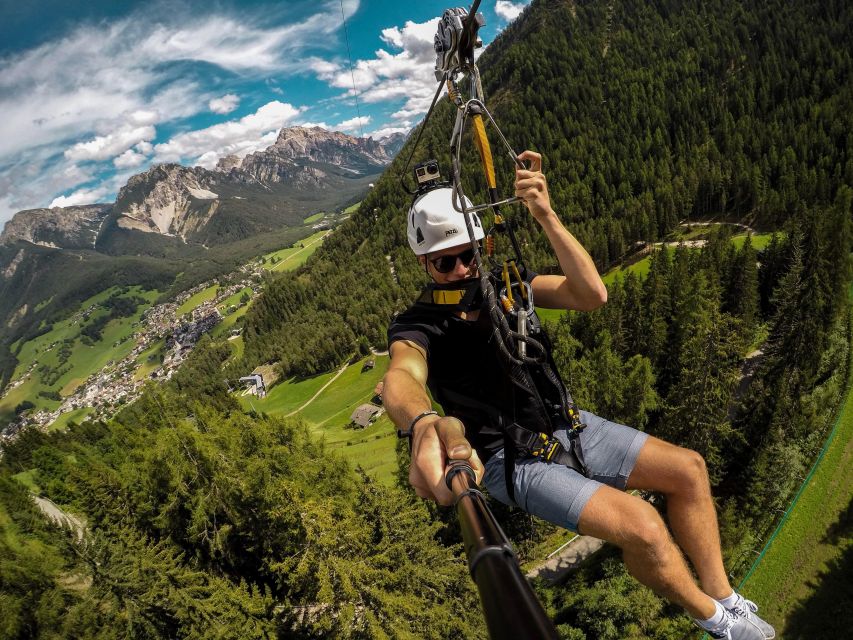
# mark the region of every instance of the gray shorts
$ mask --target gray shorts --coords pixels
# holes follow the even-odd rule
[[[518,460],[513,474],[515,501],[524,511],[562,527],[576,531],[582,510],[595,491],[603,484],[623,490],[648,435],[635,429],[608,420],[581,410],[581,417],[586,427],[580,434],[581,447],[591,477],[587,477],[563,465],[544,462],[537,459]],[[512,505],[506,490],[504,463],[504,452],[500,449],[485,465],[484,484],[491,496],[504,503]],[[555,435],[564,445],[568,446],[567,431],[556,430]]]

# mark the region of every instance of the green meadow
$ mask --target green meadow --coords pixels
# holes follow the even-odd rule
[[[389,419],[385,415],[365,429],[349,427],[350,415],[360,405],[369,401],[377,384],[388,368],[389,356],[371,356],[351,365],[298,415],[304,420],[313,434],[323,439],[330,448],[340,453],[354,466],[360,466],[368,473],[384,483],[390,483],[396,470],[395,431]],[[291,379],[272,388],[266,398],[262,400],[253,396],[240,396],[240,404],[247,410],[251,409],[271,415],[287,415],[306,403],[320,389],[337,375],[336,371],[301,380]],[[376,365],[373,369],[362,372],[362,368],[367,359],[373,359]]]
[[[245,295],[251,296],[254,293],[250,287],[245,287],[224,300],[217,305],[217,308],[222,314],[226,314],[228,308],[234,306],[239,306],[246,303],[241,303],[241,298]]]
[[[17,379],[29,365],[38,358],[38,355],[46,351],[52,343],[74,337],[79,334],[79,319],[74,317],[55,323],[50,331],[21,345],[21,349],[18,355],[18,364],[12,378]],[[95,295],[82,302],[79,308],[82,311],[100,305],[108,299],[118,289],[110,288]],[[17,342],[11,346],[16,348]]]
[[[137,368],[133,377],[134,381],[143,379],[149,375],[161,365],[162,359],[166,352],[166,340],[163,338],[156,341],[144,351],[139,354],[136,360]]]
[[[650,266],[650,257],[646,256],[640,260],[625,267],[616,267],[607,272],[602,278],[606,285],[612,284],[617,277],[623,277],[629,272],[634,272],[638,277],[643,278],[648,274]],[[772,234],[768,233],[752,234],[752,244],[754,249],[758,251],[765,248],[770,242]],[[738,249],[742,247],[746,239],[746,234],[741,234],[733,237],[731,241],[734,246]],[[672,241],[695,239],[697,234],[695,229],[692,237],[683,237]],[[707,234],[708,228],[702,228],[702,234]],[[670,247],[671,251],[675,247]]]
[[[232,350],[232,360],[239,360],[243,355],[245,347],[245,344],[242,336],[238,336],[228,340],[228,344],[229,344]]]
[[[219,284],[214,284],[196,293],[189,298],[177,308],[176,313],[178,317],[189,313],[202,304],[215,298],[219,287]]]
[[[647,256],[626,266],[618,266],[611,269],[603,275],[602,279],[606,286],[611,286],[617,278],[623,279],[629,272],[633,272],[638,278],[643,279],[648,275],[651,262],[650,257]],[[565,311],[540,308],[536,310],[542,322],[557,322]],[[752,244],[757,251],[766,247],[770,242],[772,234],[766,233],[752,234]],[[708,233],[709,227],[697,227],[687,233],[680,235],[677,240],[689,240]],[[741,249],[746,239],[746,234],[732,237],[732,242],[736,248]]]
[[[280,272],[292,270],[302,265],[316,250],[328,232],[328,230],[321,230],[303,239],[295,245],[273,252],[264,255],[264,268],[273,272]]]
[[[771,233],[761,233],[757,234],[753,234],[751,240],[753,248],[757,251],[759,251],[767,247],[771,241],[772,235]],[[736,248],[740,249],[746,241],[746,235],[739,235],[732,238],[732,242]]]
[[[36,469],[30,469],[10,476],[22,484],[34,495],[41,495],[41,488],[37,481],[37,475],[38,473]],[[2,504],[0,504],[0,509],[3,509]],[[0,522],[2,522],[2,516],[0,516]]]
[[[61,430],[66,429],[72,422],[76,424],[81,424],[88,416],[94,412],[94,408],[90,407],[82,407],[62,414],[48,427],[48,431]]]
[[[247,302],[241,302],[241,298],[245,295],[253,296],[252,288],[246,287],[221,302],[217,307],[223,318],[211,332],[212,337],[217,338],[224,336],[232,329],[239,319],[245,315],[251,304],[251,300]],[[229,313],[228,310],[236,306],[236,309]]]
[[[743,588],[748,597],[762,603],[763,615],[776,626],[777,634],[784,638],[841,638],[850,636],[850,624],[853,619],[853,592],[851,580],[853,573],[853,441],[853,394],[848,383],[847,394],[832,435],[823,455],[801,492],[789,508],[788,516],[776,533],[752,574],[746,579]]]

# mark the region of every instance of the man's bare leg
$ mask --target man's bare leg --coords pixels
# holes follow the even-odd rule
[[[725,572],[722,558],[716,509],[712,499],[707,472],[703,458],[696,452],[650,437],[641,450],[628,482],[628,489],[652,490],[663,493],[667,499],[667,514],[673,536],[694,567],[704,591],[713,598],[720,599],[731,595],[732,589]]]
[[[692,617],[705,620],[715,614],[716,609],[713,600],[696,585],[680,551],[670,536],[665,524],[655,509],[640,498],[603,485],[593,494],[581,513],[578,529],[582,534],[596,537],[615,544],[621,548],[626,566],[631,574],[640,582],[672,602],[683,606]]]

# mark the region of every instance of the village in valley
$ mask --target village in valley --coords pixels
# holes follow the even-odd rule
[[[143,313],[133,332],[127,339],[135,341],[135,345],[127,355],[118,361],[110,361],[104,368],[89,376],[73,393],[62,399],[62,404],[55,410],[42,410],[27,412],[0,430],[0,439],[11,439],[25,426],[47,428],[65,413],[89,407],[93,409],[92,417],[107,417],[118,407],[131,402],[138,397],[148,380],[168,380],[183,362],[201,337],[215,328],[227,315],[239,311],[236,304],[223,308],[223,303],[244,290],[240,307],[247,306],[260,293],[265,272],[264,261],[256,260],[238,268],[237,272],[220,281],[229,283],[221,286],[219,279],[202,283],[178,295],[174,300],[152,306]],[[162,361],[155,357],[153,369],[143,376],[138,375],[141,356],[158,343],[162,342]],[[7,395],[37,373],[38,361],[33,361],[23,375],[10,383],[3,395]],[[215,294],[186,313],[178,313],[182,306],[189,300],[207,290],[215,288]],[[72,315],[72,323],[80,324],[95,308],[85,308]],[[235,326],[230,329],[229,338],[239,337],[240,329]],[[51,344],[46,351],[57,348],[58,344]]]

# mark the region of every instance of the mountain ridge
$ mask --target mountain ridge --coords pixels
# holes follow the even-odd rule
[[[53,248],[59,248],[55,241],[60,240],[69,248],[93,248],[102,224],[114,205],[107,203],[80,205],[64,207],[29,209],[18,212],[12,219],[7,222],[0,236],[0,244],[12,244],[19,239],[37,245]]]
[[[0,234],[0,244],[11,245],[18,241],[59,249],[97,248],[96,241],[104,240],[100,231],[128,230],[178,237],[184,241],[207,241],[202,232],[222,207],[223,201],[217,188],[225,184],[233,190],[251,186],[286,197],[293,190],[300,192],[299,201],[310,200],[311,191],[348,191],[346,182],[380,174],[401,145],[400,133],[388,138],[388,143],[315,127],[297,127],[282,127],[275,143],[266,149],[243,156],[225,156],[219,160],[214,170],[171,163],[156,164],[128,179],[113,203],[92,204],[23,210],[14,214]],[[284,215],[285,222],[297,222],[297,216]],[[80,236],[92,231],[94,227],[94,237],[81,240]],[[300,215],[310,209],[309,205],[297,207]],[[264,232],[269,225],[261,224],[254,232]],[[91,226],[86,215],[97,215]],[[241,199],[240,195],[232,194],[232,199]]]

